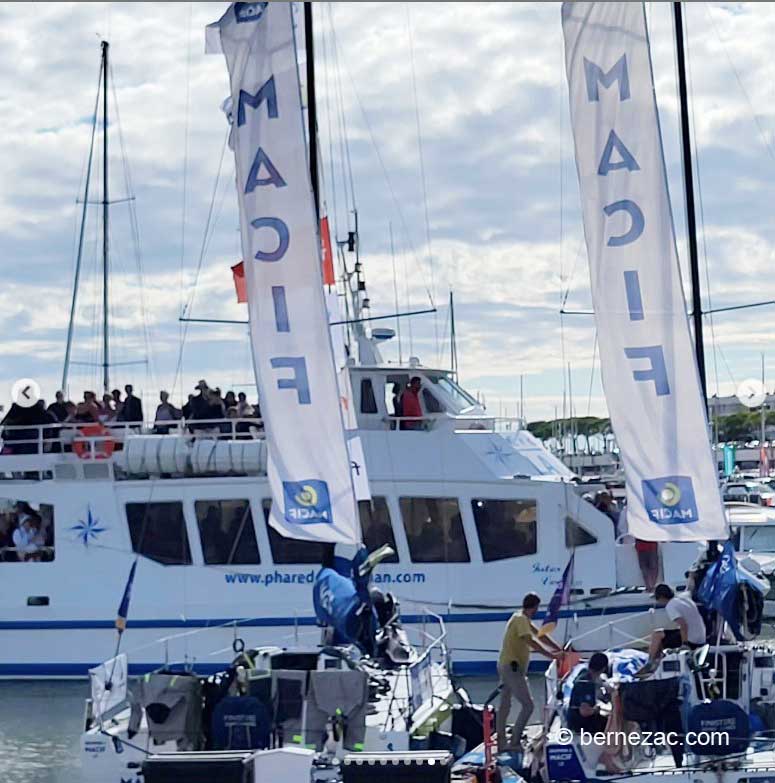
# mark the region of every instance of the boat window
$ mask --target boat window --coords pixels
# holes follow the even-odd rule
[[[260,560],[249,500],[212,500],[196,501],[195,506],[196,516],[201,539],[205,564],[230,564],[247,565],[260,563]]]
[[[262,504],[268,537],[274,564],[315,564],[319,565],[330,558],[333,552],[333,544],[308,541],[284,537],[273,528],[268,522],[271,505],[271,499],[264,499]]]
[[[742,526],[743,539],[741,543],[742,548],[749,550],[755,550],[767,552],[775,551],[775,525],[758,526]]]
[[[597,538],[579,523],[567,515],[565,521],[565,545],[569,548],[573,548],[597,543]]]
[[[475,406],[479,405],[476,399],[470,395],[455,382],[445,375],[441,375],[427,374],[427,379],[440,387],[447,396],[453,401],[456,412]]]
[[[475,498],[471,502],[483,559],[486,562],[537,554],[537,504],[535,500],[500,500]]]
[[[182,502],[155,502],[153,503],[126,503],[126,510],[133,551],[165,565],[185,565],[191,563],[191,558]]]
[[[408,374],[394,374],[386,377],[384,388],[385,405],[389,415],[394,416],[402,416],[400,400],[401,395],[409,382],[409,378]]]
[[[31,504],[24,501],[0,498],[0,562],[52,562],[55,556],[54,541],[54,507],[48,504]],[[86,530],[88,521],[78,521],[73,527],[74,532],[80,531],[80,525]]]
[[[358,500],[359,514],[364,544],[371,553],[386,543],[397,553],[384,559],[385,563],[398,562],[397,548],[392,527],[388,505],[384,497],[372,497],[371,501],[367,500]]]
[[[450,498],[401,497],[400,506],[403,522],[407,537],[412,562],[468,562],[470,559],[457,498]]]
[[[373,387],[372,380],[368,378],[361,379],[360,390],[360,407],[361,413],[368,414],[376,414],[378,410]]]
[[[428,413],[440,413],[444,410],[442,405],[436,397],[427,389],[423,387],[422,393],[425,410]]]

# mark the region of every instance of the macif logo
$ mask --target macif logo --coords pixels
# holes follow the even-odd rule
[[[644,504],[649,515],[654,522],[661,525],[693,523],[698,521],[698,514],[692,482],[690,477],[682,476],[670,476],[652,479],[643,480],[642,484],[644,500]]]
[[[268,3],[269,2],[235,2],[234,7],[235,15],[237,23],[252,22],[260,20]]]
[[[287,522],[296,524],[327,523],[332,523],[332,518],[329,491],[326,481],[311,479],[299,482],[283,482],[285,505],[285,518]]]

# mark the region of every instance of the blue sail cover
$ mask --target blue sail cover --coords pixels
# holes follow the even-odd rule
[[[330,568],[323,568],[317,575],[313,589],[313,600],[316,617],[321,623],[332,627],[343,641],[350,642],[357,641],[361,625],[360,614],[365,604],[359,596],[353,581]]]
[[[710,566],[697,592],[697,598],[708,608],[716,611],[727,623],[738,640],[744,639],[740,626],[741,612],[739,585],[747,584],[759,592],[763,592],[761,581],[756,578],[738,565],[733,543],[727,541],[718,560]]]

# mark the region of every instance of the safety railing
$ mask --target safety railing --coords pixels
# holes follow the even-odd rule
[[[470,431],[495,433],[500,434],[512,432],[518,432],[526,428],[525,420],[517,417],[505,417],[482,415],[454,414],[447,412],[433,414],[427,414],[420,417],[398,416],[384,416],[381,420],[386,429],[405,431],[429,431],[443,427],[452,427],[455,432],[466,432]]]
[[[0,431],[0,457],[25,456],[40,454],[73,453],[84,459],[105,459],[121,448],[127,439],[139,435],[170,435],[189,438],[200,438],[231,440],[264,438],[263,420],[255,417],[229,418],[216,419],[183,419],[150,423],[109,421],[101,422],[69,422],[40,424],[4,425]]]

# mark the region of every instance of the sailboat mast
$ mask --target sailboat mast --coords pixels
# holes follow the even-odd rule
[[[103,241],[103,381],[103,388],[105,392],[109,392],[109,272],[108,268],[109,256],[109,207],[108,174],[108,51],[109,45],[107,41],[102,41],[103,103]]]
[[[315,82],[313,19],[312,2],[304,2],[304,25],[306,60],[307,104],[308,102],[308,137],[310,173],[315,205],[316,216],[319,220],[320,213],[319,182],[317,138],[316,99]]]
[[[680,107],[681,133],[685,196],[692,298],[692,315],[696,357],[700,378],[703,401],[707,409],[707,386],[703,332],[701,291],[698,258],[697,236],[689,118],[682,9],[682,2],[673,2],[676,43],[676,50]]]
[[[94,145],[98,116],[100,89],[103,63],[101,62],[93,115],[90,143],[84,188],[79,235],[70,312],[67,335],[61,389],[67,397],[67,389],[74,331],[76,309],[82,262],[85,232],[94,149]]]

